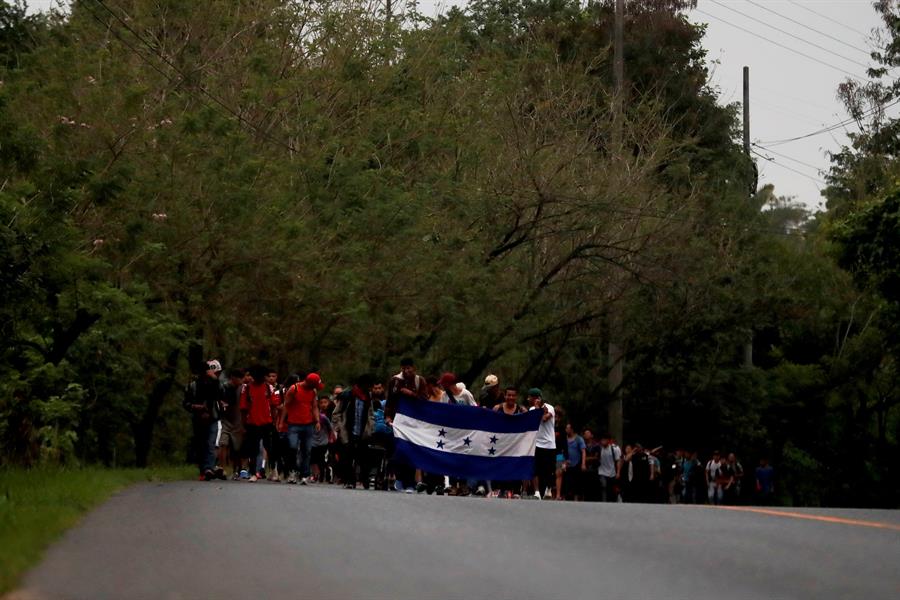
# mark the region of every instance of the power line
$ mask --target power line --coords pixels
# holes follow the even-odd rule
[[[812,27],[802,22],[780,13],[777,11],[752,0],[746,0],[747,2],[764,10],[791,22],[813,32],[828,38],[856,51],[869,55],[869,51],[850,44],[843,40],[827,33]]]
[[[837,20],[820,13],[802,3],[798,2],[795,0],[786,0],[790,3],[798,7],[846,29],[856,33],[866,38],[868,34],[845,24]]]
[[[114,11],[107,6],[102,0],[93,0],[99,5],[154,54],[180,76],[181,81],[177,81],[162,71],[126,41],[111,28],[109,28],[116,38],[148,64],[165,77],[172,83],[187,82],[187,75],[173,63],[155,47],[148,42]],[[197,89],[204,95],[227,112],[229,116],[235,119],[241,124],[249,128],[258,135],[293,152],[297,152],[295,148],[289,143],[279,139],[262,130],[233,109],[225,102],[210,92],[204,86],[197,84]],[[88,9],[92,16],[99,22],[108,27],[109,26],[92,11]],[[189,87],[185,87],[186,91],[196,98]],[[209,104],[200,99],[203,104],[211,108]]]
[[[861,81],[859,76],[834,65],[818,59],[810,55],[780,43],[746,28],[706,12],[700,9],[694,9],[694,11],[710,18],[714,19],[743,31],[753,36],[761,39],[769,43],[804,57],[815,62],[849,76],[857,81]]]
[[[752,153],[772,164],[797,174],[806,178],[817,184],[817,187],[825,185],[825,182],[784,164],[776,161],[773,157],[766,156],[758,151],[751,149]]]
[[[814,165],[773,150],[757,143],[752,143],[752,146],[759,148],[765,151],[780,157],[815,170],[819,172],[823,170],[821,167]]]
[[[867,69],[869,66],[856,60],[833,51],[824,46],[818,44],[814,42],[809,41],[786,30],[782,29],[763,20],[759,19],[716,0],[708,0],[711,2],[746,18],[766,26],[792,38],[842,59]]]
[[[809,133],[794,137],[780,140],[766,141],[759,142],[767,146],[779,145],[800,140],[830,132],[841,128],[857,121],[854,116],[849,118]],[[860,119],[871,115],[880,110],[885,110],[894,106],[900,104],[900,99],[898,99],[882,107],[875,107],[859,115]]]

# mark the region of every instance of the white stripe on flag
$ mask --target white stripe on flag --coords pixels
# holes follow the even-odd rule
[[[490,457],[514,457],[534,455],[537,431],[518,433],[499,433],[477,430],[469,430],[446,427],[415,419],[403,414],[397,414],[393,422],[395,437],[426,448],[451,453]]]

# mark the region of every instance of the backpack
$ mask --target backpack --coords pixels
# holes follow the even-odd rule
[[[374,411],[375,433],[388,434],[392,433],[392,429],[385,421],[384,411],[385,401],[382,400],[377,402],[375,406],[377,406]]]
[[[633,455],[631,459],[632,473],[632,481],[650,481],[650,465],[648,456],[644,451]]]

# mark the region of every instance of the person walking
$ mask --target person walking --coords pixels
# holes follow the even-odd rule
[[[555,423],[555,410],[553,406],[545,402],[540,388],[534,387],[527,392],[532,408],[529,410],[539,410],[544,413],[537,433],[535,445],[535,475],[533,479],[534,497],[540,500],[543,489],[543,499],[552,499],[552,493],[551,489],[554,485],[556,454]]]
[[[606,502],[614,502],[618,501],[617,484],[621,474],[622,462],[622,450],[611,440],[611,435],[607,433],[602,433],[600,440],[600,446],[598,472],[599,477],[600,497],[601,501]]]
[[[240,479],[241,449],[244,432],[244,427],[241,416],[240,407],[240,394],[243,384],[244,370],[232,368],[228,370],[228,381],[225,385],[224,394],[223,410],[220,416],[221,430],[219,437],[218,450],[219,457],[218,462],[219,466],[232,465],[232,480]]]
[[[361,375],[351,388],[343,391],[339,397],[333,415],[332,423],[341,446],[341,458],[342,480],[346,489],[355,489],[358,475],[362,480],[364,488],[369,489],[369,476],[368,443],[374,431],[375,427],[371,396],[371,390],[374,379],[371,375]]]
[[[241,398],[241,409],[245,426],[245,456],[249,463],[249,467],[251,471],[250,482],[256,482],[261,475],[256,471],[261,444],[267,453],[272,453],[275,436],[275,428],[273,418],[273,407],[277,406],[277,399],[274,393],[274,389],[266,381],[267,369],[257,366],[249,368],[251,381],[244,386]]]
[[[288,483],[306,485],[311,474],[310,466],[312,449],[315,433],[321,428],[318,398],[318,392],[324,388],[320,375],[316,373],[309,373],[302,382],[296,383],[287,390],[281,418],[287,422],[288,432],[288,440],[291,454],[288,463],[290,471]]]
[[[192,440],[193,457],[198,465],[201,479],[208,481],[217,477],[224,480],[224,469],[220,466],[216,466],[217,450],[221,428],[220,418],[225,398],[225,388],[219,378],[222,368],[218,360],[210,360],[205,363],[205,371],[186,387],[182,406],[191,414],[193,435]]]

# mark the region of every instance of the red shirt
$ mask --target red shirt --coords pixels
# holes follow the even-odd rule
[[[273,408],[273,417],[276,426],[276,430],[280,433],[288,433],[288,423],[277,416],[280,414],[280,408],[283,403],[283,398],[286,394],[286,390],[282,390],[280,391],[276,391],[276,397],[274,401],[276,408]]]
[[[289,424],[300,425],[315,424],[314,411],[317,400],[317,390],[305,386],[301,384],[296,384],[290,388],[286,394],[287,420]]]
[[[268,384],[249,383],[245,388],[241,396],[241,411],[248,411],[247,424],[257,426],[272,424],[272,407],[277,405],[277,398]]]

